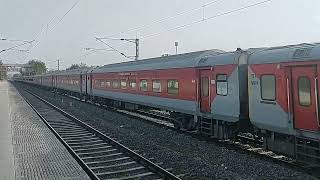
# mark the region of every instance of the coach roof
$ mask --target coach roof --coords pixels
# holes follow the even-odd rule
[[[320,43],[307,44],[305,43],[301,44],[285,46],[267,48],[263,48],[260,50],[256,51],[249,57],[248,62],[250,64],[256,64],[275,63],[286,62],[305,61],[316,60],[320,60]]]
[[[88,68],[84,68],[80,69],[66,70],[61,71],[56,73],[56,75],[78,75],[86,73],[86,72],[91,69]]]
[[[176,55],[166,56],[148,59],[127,62],[107,65],[97,68],[92,71],[93,73],[112,72],[136,71],[141,70],[169,69],[176,68],[198,67],[201,66],[211,66],[216,65],[231,64],[238,63],[234,60],[239,56],[240,53],[232,52],[226,52],[219,50],[207,50],[203,51],[193,52],[189,53]]]

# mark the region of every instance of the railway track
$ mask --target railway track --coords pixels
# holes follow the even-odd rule
[[[236,139],[228,140],[217,140],[210,137],[205,137],[201,135],[195,131],[187,131],[183,129],[179,130],[174,127],[172,123],[170,123],[170,117],[162,113],[153,112],[140,110],[135,112],[125,110],[107,106],[102,104],[96,103],[97,102],[86,101],[86,103],[105,109],[115,111],[122,114],[138,118],[149,123],[152,123],[158,126],[164,127],[178,132],[198,139],[202,141],[213,142],[226,147],[231,148],[245,152],[262,158],[271,159],[273,162],[289,166],[300,171],[303,171],[308,173],[319,178],[320,178],[319,174],[313,172],[314,170],[309,168],[309,167],[302,164],[289,157],[266,150],[263,147],[263,141],[252,138],[245,135],[239,135]],[[84,102],[84,101],[76,97],[65,94],[60,94],[66,96],[78,101]]]
[[[238,151],[243,151],[244,153],[248,153],[258,157],[264,158],[272,161],[276,163],[288,166],[299,171],[303,171],[307,173],[320,179],[320,175],[319,170],[302,163],[298,162],[292,158],[269,150],[266,150],[263,146],[263,139],[255,139],[252,135],[242,134],[237,135],[236,139],[220,140],[214,139],[209,136],[204,136],[200,134],[196,131],[188,131],[184,129],[176,129],[170,121],[171,121],[169,116],[163,113],[159,112],[139,110],[138,109],[137,113],[123,110],[119,110],[115,109],[130,116],[137,117],[145,121],[150,122],[169,129],[191,136],[195,138],[209,142],[209,143],[213,141],[218,144],[226,147],[235,149]]]
[[[181,179],[172,173],[147,159],[108,136],[107,136],[85,123],[68,113],[35,94],[25,89],[23,94],[20,92],[26,101],[68,150],[80,165],[84,169],[91,179],[177,179]],[[29,99],[33,97],[37,102],[33,102]],[[30,94],[29,98],[26,97],[24,93]]]
[[[62,94],[78,101],[85,102],[89,104],[110,110],[110,109],[117,112],[133,117],[138,118],[149,123],[152,123],[161,127],[165,127],[167,128],[203,141],[212,142],[218,143],[219,145],[226,146],[237,150],[241,150],[247,153],[249,153],[258,157],[265,158],[273,161],[273,162],[287,165],[298,170],[304,169],[310,174],[314,175],[309,168],[289,157],[267,150],[263,148],[263,141],[260,139],[255,139],[252,137],[242,134],[237,136],[235,139],[221,140],[214,139],[209,136],[203,136],[196,131],[188,131],[184,129],[176,129],[172,123],[169,116],[165,114],[161,113],[141,110],[138,110],[134,112],[104,105],[90,101],[84,101],[76,97],[71,96],[64,94]]]
[[[278,154],[263,148],[263,140],[254,138],[248,135],[244,134],[239,134],[235,139],[221,140],[215,140],[217,143],[231,147],[240,149],[253,154],[261,157],[265,157],[269,159],[271,158],[274,162],[280,162],[295,168],[298,168],[302,166],[302,164],[297,162],[291,158],[283,155]],[[174,127],[172,123],[167,123],[170,122],[170,117],[162,113],[139,110],[138,109],[137,114],[130,112],[123,112],[133,116],[138,116],[138,117],[151,122],[156,123],[161,126],[166,126],[167,128],[172,129],[202,140],[208,141],[209,142],[213,140],[211,137],[204,137],[200,135],[197,131],[178,130]]]

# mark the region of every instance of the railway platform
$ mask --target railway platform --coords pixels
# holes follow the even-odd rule
[[[13,86],[13,85],[6,81],[0,81],[0,180],[25,179],[90,179],[73,157],[69,153],[67,150],[47,127],[32,109],[24,100]]]

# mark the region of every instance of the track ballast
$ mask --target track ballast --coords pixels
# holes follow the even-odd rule
[[[180,179],[180,178],[140,155],[110,137],[107,136],[85,123],[30,91],[23,91],[25,92],[20,92],[28,103],[35,111],[39,116],[54,133],[56,136],[64,145],[77,161],[83,169],[87,172],[91,179],[135,179],[139,178],[148,179]]]

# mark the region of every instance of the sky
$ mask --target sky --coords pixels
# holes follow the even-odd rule
[[[136,53],[134,44],[116,39],[124,38],[133,39],[138,38],[140,42],[140,59],[160,56],[164,54],[175,54],[175,41],[179,42],[178,53],[184,53],[209,49],[220,49],[226,51],[232,51],[239,47],[243,49],[255,47],[265,47],[304,43],[320,42],[320,0],[273,0],[254,6],[250,6],[265,0],[163,0],[159,1],[151,0],[59,0],[52,1],[46,0],[0,0],[0,37],[12,40],[36,40],[17,48],[0,53],[0,59],[5,63],[25,63],[33,58],[44,61],[49,69],[57,69],[57,59],[60,59],[60,69],[64,69],[73,64],[82,62],[91,65],[102,65],[133,60],[124,57],[119,52],[123,53],[128,56],[132,56]],[[22,43],[18,41],[0,41],[0,51]],[[119,51],[110,51],[108,46],[96,40],[95,37],[109,37],[103,41]],[[89,51],[84,48],[106,49],[95,51]]]

